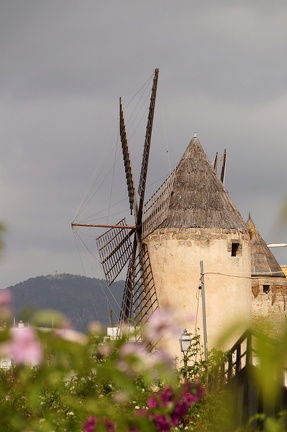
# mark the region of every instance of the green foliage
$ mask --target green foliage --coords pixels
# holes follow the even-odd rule
[[[117,426],[117,431],[128,431],[132,430],[149,431],[155,430],[155,423],[161,414],[165,418],[170,418],[178,398],[183,397],[182,388],[177,371],[171,365],[171,361],[164,355],[153,356],[145,350],[143,346],[130,341],[126,334],[116,340],[106,339],[100,327],[92,329],[86,336],[65,327],[65,319],[60,315],[47,311],[34,313],[33,327],[12,329],[6,328],[1,331],[0,356],[10,351],[14,353],[15,364],[11,368],[0,370],[0,406],[1,432],[19,432],[27,431],[40,432],[65,431],[70,432],[83,430],[83,424],[89,419],[98,419],[102,426],[97,423],[97,430],[108,428],[105,418]],[[140,416],[136,415],[147,406],[149,396],[171,389],[173,399],[165,405],[159,406],[151,418],[149,410]],[[51,319],[56,324],[54,329],[46,329],[41,325]],[[7,306],[2,298],[0,312],[5,310]],[[36,364],[29,366],[29,359],[34,358]],[[200,397],[192,394],[192,402]]]
[[[206,394],[205,397],[196,404],[192,405],[190,409],[189,416],[188,430],[194,432],[219,432],[230,431],[232,430],[230,426],[231,425],[230,412],[228,408],[228,401],[229,393],[225,391],[220,392],[211,392]]]
[[[210,387],[212,382],[214,385],[214,380],[218,371],[218,367],[226,360],[227,354],[224,352],[213,349],[208,353],[208,358],[206,359],[201,345],[200,336],[199,334],[194,335],[190,334],[191,342],[190,346],[184,359],[183,360],[183,365],[180,370],[180,372],[185,379],[189,381],[195,381],[199,380],[205,387]]]

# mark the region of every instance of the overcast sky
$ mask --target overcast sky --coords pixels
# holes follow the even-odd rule
[[[150,182],[155,181],[178,163],[195,130],[208,157],[212,160],[217,150],[220,154],[227,148],[226,187],[245,221],[250,211],[254,222],[266,242],[287,242],[287,223],[278,223],[287,197],[286,182],[287,140],[287,1],[249,0],[204,1],[180,0],[83,0],[5,0],[0,1],[0,114],[0,142],[1,147],[0,174],[1,219],[7,226],[6,245],[1,261],[1,289],[35,276],[59,273],[84,274],[88,276],[103,277],[95,264],[82,253],[70,226],[92,178],[106,148],[116,145],[119,95],[127,103],[156,69],[160,69],[155,133],[152,145]],[[109,186],[103,182],[91,206],[96,213],[103,197],[109,196]],[[135,168],[142,153],[143,138],[132,150]],[[280,264],[287,263],[287,247],[276,253]],[[115,183],[121,183],[118,176]]]

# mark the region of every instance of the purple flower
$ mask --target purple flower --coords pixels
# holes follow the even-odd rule
[[[106,428],[107,432],[115,432],[115,425],[112,421],[105,417],[103,420],[104,420],[104,424]]]
[[[153,395],[148,398],[147,409],[141,411],[141,415],[151,420],[159,431],[169,431],[172,426],[178,426],[183,419],[188,413],[191,404],[196,402],[204,396],[204,389],[197,383],[186,383],[180,389],[176,391],[169,387],[165,387],[163,391]]]
[[[83,432],[95,432],[97,424],[98,424],[98,419],[94,416],[89,416],[85,421],[83,425]]]
[[[163,391],[161,395],[161,399],[162,399],[164,406],[167,406],[172,399],[174,393],[172,389],[168,387],[166,387]]]
[[[190,406],[188,403],[184,402],[177,402],[171,415],[172,423],[175,426],[179,425],[181,419],[188,413],[189,407]]]
[[[154,421],[157,429],[160,431],[170,431],[171,426],[170,425],[165,416],[161,415],[155,415],[154,417]]]
[[[186,402],[190,405],[190,404],[195,403],[199,400],[203,398],[205,393],[204,389],[200,384],[196,383],[190,383],[190,382],[184,384],[183,393],[184,391],[183,397]]]
[[[151,409],[159,406],[158,400],[154,397],[152,396],[148,398],[148,408]]]
[[[193,403],[196,403],[198,400],[199,399],[198,396],[191,393],[187,393],[184,395],[184,399],[187,404],[190,405]]]
[[[86,419],[83,425],[83,432],[95,432],[97,427],[99,423],[99,419],[96,417],[92,415]],[[106,430],[108,431],[106,432],[115,432],[115,425],[112,421],[105,417],[102,419]]]
[[[141,417],[146,416],[148,411],[147,410],[146,408],[140,408],[142,409],[138,409],[136,412],[136,416],[138,417]]]

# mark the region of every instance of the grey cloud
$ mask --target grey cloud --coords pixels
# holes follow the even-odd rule
[[[235,1],[175,2],[170,0],[144,1],[124,0],[120,2],[102,0],[96,1],[52,0],[48,2],[11,0],[0,4],[0,48],[1,52],[0,113],[0,141],[1,149],[0,172],[1,219],[8,224],[6,259],[2,262],[2,283],[11,284],[40,273],[81,271],[70,225],[96,167],[103,169],[96,181],[98,192],[87,211],[93,214],[113,201],[122,201],[117,208],[111,210],[110,219],[119,220],[126,205],[127,196],[120,152],[114,168],[114,190],[110,177],[104,179],[103,152],[111,153],[117,143],[118,121],[118,97],[122,96],[125,105],[157,67],[161,68],[148,184],[149,195],[177,163],[195,130],[210,160],[227,147],[227,164],[226,187],[244,217],[250,212],[263,237],[286,240],[286,229],[277,224],[277,215],[286,196],[286,124],[285,115],[287,106],[286,79],[287,6],[285,1]],[[138,135],[130,138],[132,160],[136,179],[139,171],[145,127],[144,122]],[[83,234],[91,239],[91,248],[95,247],[95,232]],[[100,275],[99,270],[93,268],[94,276]]]

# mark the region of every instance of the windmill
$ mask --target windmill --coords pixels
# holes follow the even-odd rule
[[[125,217],[114,225],[96,225],[72,223],[72,227],[79,226],[101,227],[109,229],[96,239],[100,259],[108,285],[112,284],[122,271],[127,264],[128,266],[127,273],[121,309],[119,323],[131,323],[135,326],[141,327],[158,307],[158,302],[148,251],[144,239],[148,234],[158,227],[161,222],[161,216],[167,204],[166,199],[168,195],[166,190],[171,180],[165,182],[157,193],[144,205],[147,175],[154,115],[159,70],[155,69],[153,79],[143,152],[138,191],[136,192],[125,125],[122,103],[120,97],[120,138],[127,185],[130,213],[134,215],[134,226],[127,225]]]
[[[251,273],[251,265],[249,251],[249,237],[245,223],[223,184],[226,164],[226,151],[218,161],[218,153],[212,165],[195,133],[178,164],[148,201],[145,201],[145,194],[158,76],[157,68],[154,75],[144,145],[138,190],[136,192],[130,157],[122,104],[120,98],[120,136],[125,172],[130,212],[134,217],[134,225],[127,225],[126,218],[122,219],[115,225],[93,225],[71,224],[75,226],[87,226],[104,227],[108,230],[96,239],[100,258],[108,286],[116,279],[127,265],[128,266],[119,324],[125,323],[141,329],[159,306],[172,309],[181,319],[183,328],[189,329],[190,323],[188,319],[188,311],[197,311],[195,333],[204,312],[198,309],[198,282],[201,261],[209,271],[205,286],[209,286],[206,302],[206,314],[208,318],[208,334],[210,346],[215,342],[221,330],[239,315],[248,321],[251,315],[250,280],[238,278],[234,273],[235,266],[238,273],[245,274]],[[173,337],[167,338],[166,342],[171,355],[176,358],[180,353]],[[216,173],[222,161],[221,174]]]

